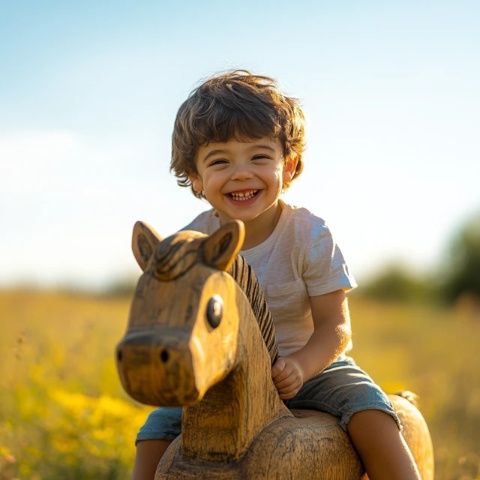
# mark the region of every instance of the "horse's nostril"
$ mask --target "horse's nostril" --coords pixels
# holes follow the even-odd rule
[[[160,354],[160,360],[164,363],[166,363],[169,359],[169,352],[165,349],[163,349]]]
[[[123,353],[121,349],[118,349],[117,352],[117,362],[121,363],[123,358]]]

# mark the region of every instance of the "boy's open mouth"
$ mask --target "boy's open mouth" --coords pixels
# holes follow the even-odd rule
[[[239,191],[235,192],[231,192],[227,194],[230,198],[236,201],[246,201],[251,199],[255,197],[260,191],[261,190],[256,190],[252,189],[252,190]]]

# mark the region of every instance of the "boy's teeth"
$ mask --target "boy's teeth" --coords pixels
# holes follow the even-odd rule
[[[249,190],[251,191],[243,192],[234,192],[230,193],[230,194],[234,200],[237,200],[241,201],[243,200],[247,200],[251,198],[256,194],[257,190]]]

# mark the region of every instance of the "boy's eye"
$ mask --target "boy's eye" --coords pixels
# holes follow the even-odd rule
[[[216,159],[209,162],[208,166],[218,166],[222,165],[227,164],[227,161],[224,159]]]
[[[271,158],[267,155],[263,154],[261,154],[253,156],[252,160],[257,161],[268,160]]]

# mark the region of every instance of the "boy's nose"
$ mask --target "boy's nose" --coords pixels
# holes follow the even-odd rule
[[[252,174],[247,165],[238,165],[234,170],[231,175],[231,179],[234,180],[243,180],[248,179],[252,177]]]

